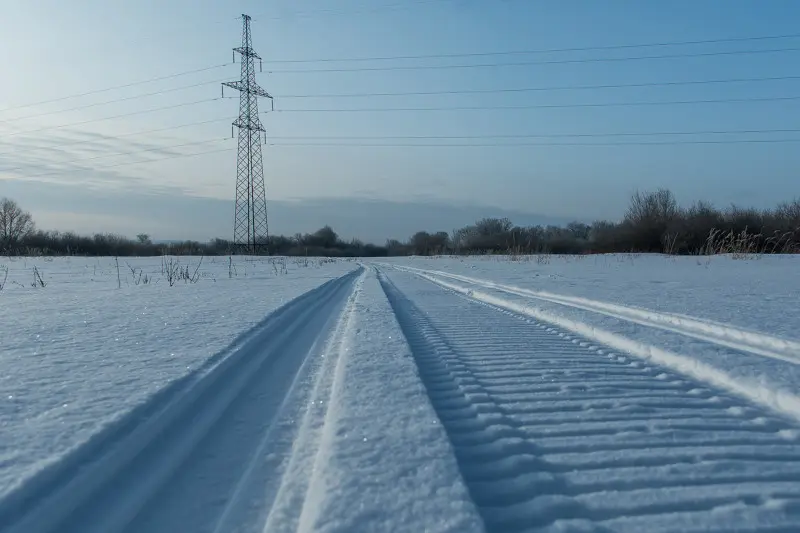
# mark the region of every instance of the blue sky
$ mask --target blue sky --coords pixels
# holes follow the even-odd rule
[[[41,227],[83,232],[112,231],[132,235],[144,230],[162,238],[229,236],[236,155],[229,128],[238,111],[237,99],[220,99],[220,81],[238,77],[238,65],[231,64],[231,48],[240,44],[242,12],[253,16],[253,45],[266,61],[257,81],[275,97],[276,112],[262,116],[273,145],[264,148],[268,201],[279,208],[270,222],[274,232],[292,233],[340,219],[369,200],[404,207],[385,211],[380,234],[354,225],[342,232],[375,240],[403,236],[410,223],[432,209],[452,209],[452,219],[435,221],[446,230],[471,221],[463,217],[524,212],[556,219],[620,218],[631,191],[668,186],[683,204],[702,198],[721,206],[733,203],[767,208],[798,195],[798,143],[633,145],[629,142],[800,138],[800,133],[626,137],[557,137],[567,135],[797,129],[800,100],[635,106],[582,106],[574,104],[649,102],[800,96],[800,79],[579,90],[567,87],[798,76],[798,51],[639,60],[583,61],[593,59],[800,48],[800,38],[603,50],[596,47],[796,34],[800,5],[795,1],[483,0],[273,0],[267,1],[143,0],[135,2],[6,1],[0,25],[0,63],[5,73],[0,94],[0,196],[12,196],[33,213]],[[285,62],[303,60],[584,48],[588,51],[381,61]],[[312,95],[547,88],[554,90],[468,94],[331,98]],[[415,66],[505,63],[537,63],[503,67],[406,69]],[[197,69],[205,71],[103,92],[93,91]],[[477,140],[384,139],[394,137],[485,136]],[[377,108],[436,108],[467,107],[472,109],[421,111],[362,111]],[[316,204],[330,198],[330,210],[292,210],[291,206]],[[507,146],[399,146],[407,144],[503,144]],[[568,143],[561,146],[508,146],[509,142]],[[94,94],[31,106],[26,105],[86,92]],[[577,143],[613,142],[611,146],[573,146]],[[497,137],[515,135],[541,135],[527,140]],[[345,143],[349,146],[312,146],[308,143]],[[541,106],[527,109],[496,109],[505,106]],[[192,157],[174,157],[203,151],[214,152]]]

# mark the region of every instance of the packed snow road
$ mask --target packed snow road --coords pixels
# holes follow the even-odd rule
[[[789,407],[771,410],[719,379],[704,380],[702,372],[679,373],[651,359],[638,359],[620,349],[574,333],[479,293],[476,280],[441,281],[429,274],[369,265],[313,290],[276,311],[241,348],[197,379],[156,397],[109,432],[0,501],[0,531],[6,533],[384,531],[518,532],[539,531],[656,532],[800,532],[800,425]],[[779,346],[761,344],[753,348],[791,359]]]

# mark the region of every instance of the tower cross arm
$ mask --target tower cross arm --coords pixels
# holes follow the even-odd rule
[[[232,124],[234,127],[247,130],[259,132],[266,132],[265,128],[257,116],[255,118],[251,117],[248,121],[248,117],[240,117],[235,120]]]
[[[251,82],[249,83],[236,80],[237,81],[223,82],[222,85],[232,88],[241,92],[244,92],[258,96],[272,99],[272,96],[266,91],[255,83]]]
[[[257,54],[253,48],[248,46],[246,47],[238,47],[232,49],[236,52],[243,56],[261,60],[262,58]]]

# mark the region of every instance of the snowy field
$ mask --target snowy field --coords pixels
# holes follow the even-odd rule
[[[119,259],[119,280],[114,258],[0,259],[0,281],[5,278],[4,267],[8,268],[8,277],[0,296],[0,405],[0,498],[23,479],[34,473],[164,387],[202,367],[212,356],[223,357],[235,346],[238,336],[257,326],[260,322],[283,304],[320,285],[358,267],[352,262],[323,263],[319,258],[298,264],[290,259],[278,262],[236,260],[230,266],[228,258],[205,258],[198,271],[196,283],[179,279],[170,287],[160,258]],[[180,259],[194,277],[200,257]],[[33,288],[35,266],[46,285]]]
[[[149,258],[116,261],[112,258],[0,258],[0,533],[349,531],[510,532],[535,531],[735,531],[789,533],[800,529],[800,257],[707,258],[614,255],[577,257],[396,258],[371,261],[307,259]]]
[[[609,332],[640,343],[635,355],[646,357],[653,356],[652,349],[665,349],[688,358],[687,365],[707,364],[710,369],[686,369],[705,379],[712,378],[713,370],[725,371],[748,387],[748,393],[759,395],[768,403],[791,402],[786,407],[792,413],[800,413],[800,406],[793,403],[795,394],[800,393],[800,256],[763,256],[736,260],[728,256],[706,257],[675,257],[652,255],[621,254],[617,255],[523,257],[519,260],[491,257],[463,259],[442,258],[438,259],[417,258],[386,262],[406,268],[426,270],[426,274],[471,290],[481,289],[489,299],[498,298],[501,306],[526,307],[525,313],[546,317],[564,327],[571,321],[592,330],[589,334],[598,342],[610,343]]]

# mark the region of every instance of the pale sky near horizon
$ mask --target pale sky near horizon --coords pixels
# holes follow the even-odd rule
[[[375,0],[163,1],[111,2],[107,0],[0,0],[0,196],[13,196],[48,229],[135,234],[142,230],[167,238],[229,236],[236,156],[230,124],[238,112],[237,99],[220,99],[220,81],[238,78],[238,65],[231,63],[231,49],[241,43],[241,13],[251,14],[254,47],[266,61],[256,80],[275,97],[276,112],[262,115],[271,143],[264,155],[268,202],[333,198],[347,211],[347,201],[368,199],[408,205],[397,217],[414,218],[426,204],[514,211],[567,219],[619,218],[633,190],[669,187],[683,204],[702,198],[722,207],[732,203],[765,208],[799,196],[800,72],[796,67],[800,53],[800,4],[794,1],[696,0]],[[671,46],[625,47],[631,45],[777,36],[789,37]],[[481,91],[467,94],[380,96],[375,93]],[[358,61],[354,58],[438,55],[461,56]],[[302,223],[287,216],[276,227],[289,234]],[[494,55],[490,53],[555,49],[572,51]],[[636,103],[673,102],[659,105],[615,105]],[[163,216],[146,207],[163,206]],[[442,143],[480,146],[429,146]]]

